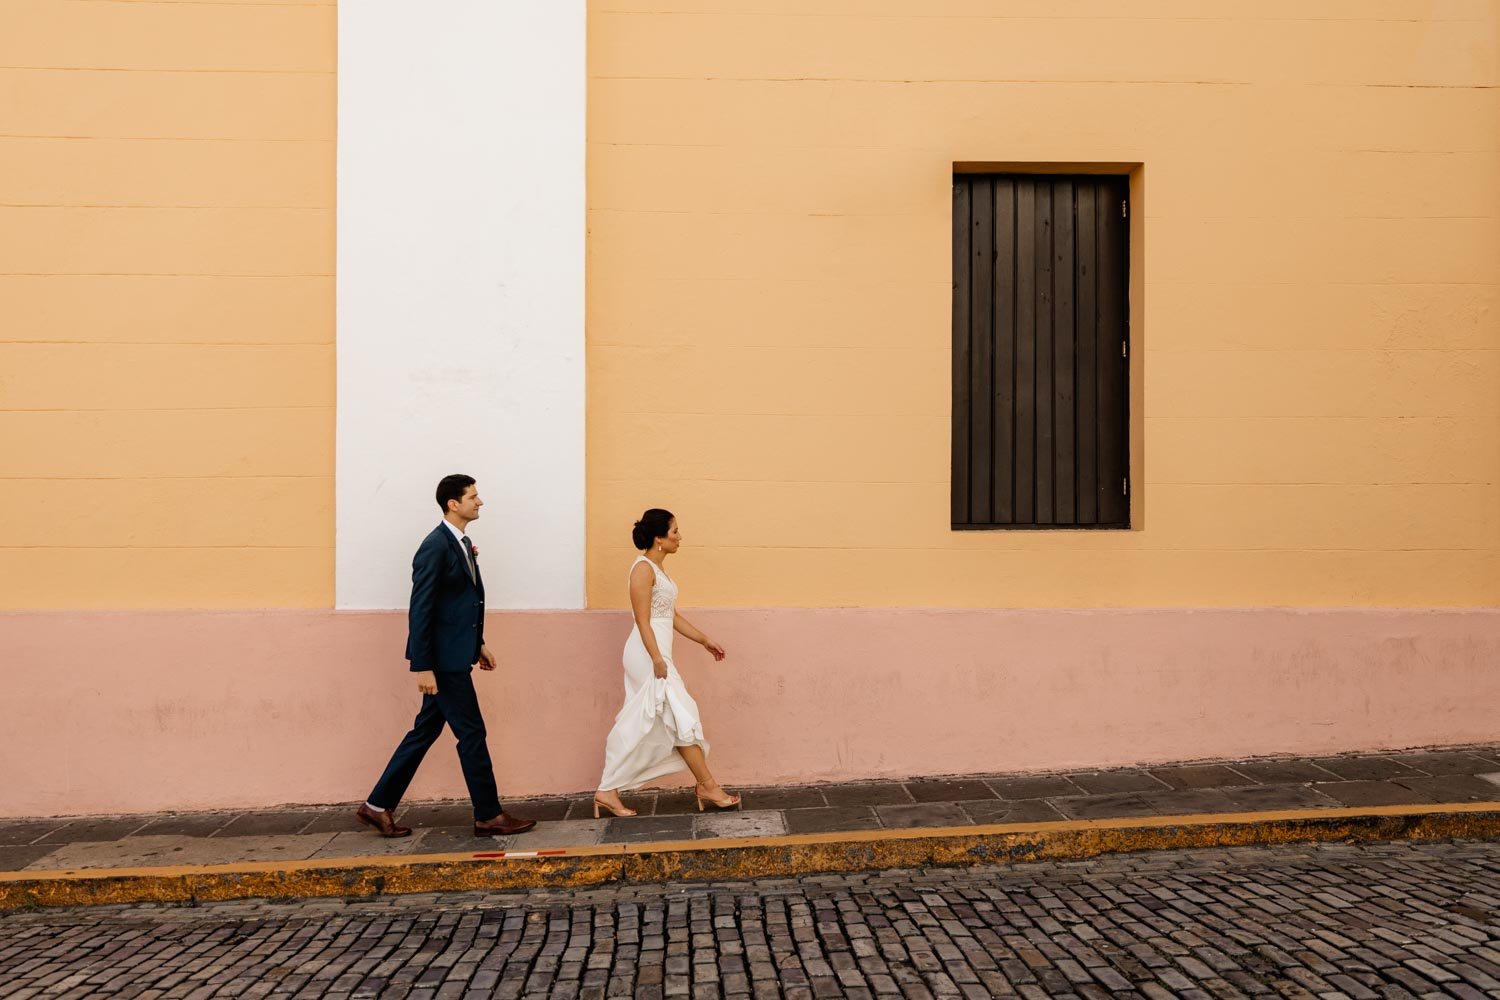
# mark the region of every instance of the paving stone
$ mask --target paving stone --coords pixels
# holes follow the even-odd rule
[[[608,820],[597,819],[539,822],[537,826],[523,834],[493,838],[494,848],[483,849],[513,850],[520,851],[593,846],[601,842]]]
[[[693,824],[693,836],[698,839],[723,838],[771,837],[786,835],[787,829],[783,812],[774,810],[762,810],[742,812],[728,812],[711,815],[706,814],[696,817]]]
[[[1500,766],[1500,745],[1495,746],[1473,748],[1467,752],[1473,755],[1489,761]]]
[[[39,844],[35,845],[0,845],[0,871],[15,871],[25,868],[34,862],[58,849],[59,844]]]
[[[473,823],[475,818],[472,803],[465,802],[446,802],[422,803],[401,807],[397,812],[396,818],[398,823],[414,828],[454,828]]]
[[[922,803],[947,803],[997,798],[996,792],[981,779],[957,779],[939,780],[916,780],[905,782],[905,786],[915,802]]]
[[[1392,759],[1404,765],[1433,776],[1448,775],[1474,775],[1494,769],[1483,757],[1467,752],[1439,751],[1426,751],[1390,755]]]
[[[1094,795],[1146,791],[1163,791],[1171,786],[1153,777],[1147,771],[1134,769],[1121,769],[1108,771],[1071,773],[1067,775],[1068,779],[1089,794]]]
[[[360,831],[348,831],[332,834],[329,842],[310,856],[314,859],[326,859],[360,857],[381,857],[413,853],[427,831],[419,831],[407,838],[384,838],[365,828]]]
[[[1342,757],[1316,758],[1310,762],[1314,765],[1330,772],[1345,780],[1382,780],[1404,776],[1414,776],[1419,773],[1392,758],[1382,756]]]
[[[107,816],[74,820],[39,839],[38,843],[58,844],[76,841],[88,841],[92,842],[114,840],[139,831],[155,817],[147,816]]]
[[[355,818],[355,814],[361,803],[350,803],[344,805],[320,809],[309,823],[301,832],[305,833],[342,832],[353,830],[369,830]]]
[[[662,816],[689,815],[698,812],[696,795],[692,787],[665,789],[656,793],[649,815]]]
[[[477,837],[473,834],[472,819],[466,825],[413,830],[416,841],[411,853],[421,854],[473,853],[498,850],[496,837]]]
[[[1265,759],[1234,762],[1228,765],[1234,770],[1263,784],[1292,784],[1336,780],[1339,776],[1306,760],[1284,759]]]
[[[1097,819],[1152,816],[1159,815],[1153,804],[1142,797],[1142,793],[1127,792],[1123,793],[1106,794],[1047,800],[1063,815],[1072,819]]]
[[[1254,780],[1225,765],[1178,765],[1148,769],[1151,775],[1174,789],[1212,789],[1256,784]]]
[[[1073,796],[1085,794],[1084,790],[1071,782],[1068,778],[1058,775],[1026,776],[1005,776],[986,779],[986,783],[1003,799],[1020,800]]]
[[[654,791],[644,792],[622,792],[620,797],[625,806],[636,811],[641,816],[650,816],[654,814],[657,795]],[[568,820],[585,820],[594,818],[594,804],[592,795],[571,800],[564,818]],[[608,819],[611,815],[608,810],[601,807],[599,811],[599,819]]]
[[[246,861],[300,860],[309,858],[333,840],[332,833],[254,837],[134,836],[107,842],[78,842],[64,845],[27,866],[26,871],[42,870],[151,867],[164,866],[218,864]]]
[[[661,841],[693,840],[693,815],[669,815],[665,816],[644,816],[628,818],[617,818],[608,820],[601,838],[601,843],[623,843],[632,844]]]
[[[0,846],[17,846],[30,844],[66,826],[69,821],[64,819],[54,820],[27,820],[7,822],[0,822]]]
[[[1043,799],[1003,800],[974,800],[958,804],[976,824],[999,824],[1061,821],[1065,818],[1058,810]]]
[[[831,806],[866,806],[908,804],[914,801],[904,784],[897,782],[859,782],[823,786],[821,790],[824,800]]]
[[[877,806],[875,810],[883,826],[890,829],[908,829],[922,827],[951,827],[972,825],[973,821],[960,805],[954,802],[924,802],[910,805]]]
[[[1484,779],[1472,775],[1455,773],[1428,777],[1406,777],[1394,779],[1392,783],[1407,788],[1420,795],[1425,796],[1427,801],[1437,802],[1494,801],[1500,800],[1500,790]]]
[[[232,813],[197,813],[167,814],[154,819],[136,831],[135,836],[169,836],[208,837],[222,829],[240,814]]]
[[[1156,815],[1173,816],[1213,813],[1225,813],[1239,811],[1223,789],[1198,788],[1167,791],[1138,793],[1139,800],[1147,804]]]
[[[504,803],[506,810],[523,817],[536,820],[540,823],[565,819],[572,804],[572,798],[554,797],[527,799],[507,799]]]
[[[821,788],[817,786],[790,786],[782,788],[749,788],[740,792],[743,799],[743,807],[748,810],[821,808],[827,804]]]
[[[1311,787],[1303,785],[1265,785],[1261,786],[1247,786],[1224,789],[1225,793],[1234,804],[1240,808],[1254,811],[1337,807],[1340,803]]]
[[[319,818],[319,813],[305,810],[287,810],[283,811],[262,811],[246,813],[237,817],[216,832],[215,836],[248,836],[302,833],[313,821]]]
[[[1409,789],[1391,782],[1376,780],[1351,780],[1331,783],[1317,783],[1311,786],[1313,790],[1346,806],[1398,805],[1403,804],[1426,803],[1433,801],[1423,793]]]
[[[881,825],[873,807],[857,806],[840,806],[786,810],[784,814],[788,833],[795,834],[818,833],[878,829]]]

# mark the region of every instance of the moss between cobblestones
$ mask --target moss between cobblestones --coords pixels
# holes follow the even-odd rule
[[[409,893],[582,888],[620,882],[721,881],[900,868],[927,868],[1080,859],[1125,852],[1300,843],[1492,838],[1500,835],[1500,802],[1420,807],[1391,807],[1375,810],[1313,810],[1251,815],[1228,815],[852,833],[758,839],[602,846],[557,857],[495,860],[469,854],[208,866],[193,868],[0,874],[0,910],[145,902],[186,903],[251,898],[361,897]]]

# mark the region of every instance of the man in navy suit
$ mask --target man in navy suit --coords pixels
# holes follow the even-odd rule
[[[412,829],[395,824],[394,814],[428,748],[447,724],[457,737],[460,762],[474,810],[474,834],[480,837],[521,833],[535,826],[535,821],[522,819],[505,812],[500,804],[483,721],[472,678],[472,666],[477,663],[483,671],[494,670],[498,662],[484,644],[484,588],[476,550],[466,534],[466,527],[478,517],[482,506],[473,477],[450,474],[437,485],[436,498],[444,519],[421,543],[414,558],[406,656],[423,697],[414,725],[400,744],[365,804],[357,812],[357,819],[387,837],[406,837]]]

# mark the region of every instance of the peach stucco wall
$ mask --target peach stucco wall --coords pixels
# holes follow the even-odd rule
[[[1500,119],[1500,7],[1488,0],[1266,0],[1251,2],[1052,0],[593,0],[588,22],[587,599],[594,611],[496,614],[493,634],[507,671],[480,681],[504,789],[527,794],[590,788],[617,693],[628,523],[648,504],[677,509],[688,541],[674,568],[697,619],[732,649],[721,669],[689,649],[680,658],[705,712],[721,775],[732,784],[1036,768],[1494,740],[1500,641]],[[0,663],[19,699],[0,742],[0,816],[350,800],[364,795],[414,709],[398,614],[333,612],[335,8],[332,3],[12,1],[0,37],[0,609]],[[956,164],[1120,164],[1132,177],[1132,532],[949,532],[950,178]],[[474,537],[490,551],[550,543],[492,505]],[[446,742],[413,786],[417,798],[461,793]]]
[[[335,7],[331,4],[132,3],[7,0],[0,33],[0,352],[0,608],[326,606],[333,601],[333,277]]]
[[[730,784],[1079,767],[1136,762],[1484,742],[1500,739],[1494,708],[1500,701],[1500,611],[1031,611],[731,610],[693,613],[731,652],[722,665],[686,644],[676,658],[703,711],[717,774]],[[0,817],[350,801],[366,795],[415,709],[417,698],[400,657],[405,616],[378,612],[280,612],[0,613],[0,662],[27,664],[19,678],[26,711],[8,713],[0,754]],[[503,669],[477,678],[502,791],[518,794],[588,790],[598,781],[603,739],[621,697],[619,655],[628,620],[624,612],[507,612],[491,616],[488,632]],[[435,745],[411,792],[413,798],[463,796],[450,737]]]
[[[667,506],[682,515],[693,600],[720,606],[1150,607],[1159,606],[1482,606],[1500,603],[1500,120],[1500,5],[1480,0],[1415,5],[1395,0],[1273,0],[1269,2],[974,0],[592,2],[589,44],[589,604],[622,607],[629,523],[646,505]],[[951,174],[955,164],[1036,162],[1133,164],[1132,413],[1133,532],[949,532]]]

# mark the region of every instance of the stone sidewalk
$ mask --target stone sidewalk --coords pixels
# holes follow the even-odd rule
[[[1298,759],[1276,758],[1092,771],[972,776],[739,789],[745,798],[741,811],[698,813],[690,789],[627,792],[626,803],[639,810],[640,817],[593,820],[590,795],[507,801],[511,812],[540,820],[535,830],[512,838],[473,838],[467,802],[416,803],[402,809],[399,819],[417,830],[411,838],[384,841],[356,823],[353,804],[264,810],[0,821],[0,873],[38,873],[111,869],[181,868],[200,865],[434,855],[487,851],[532,852],[729,838],[754,840],[792,835],[1126,819],[1136,817],[1253,814],[1269,811],[1492,803],[1500,810],[1500,745]]]

